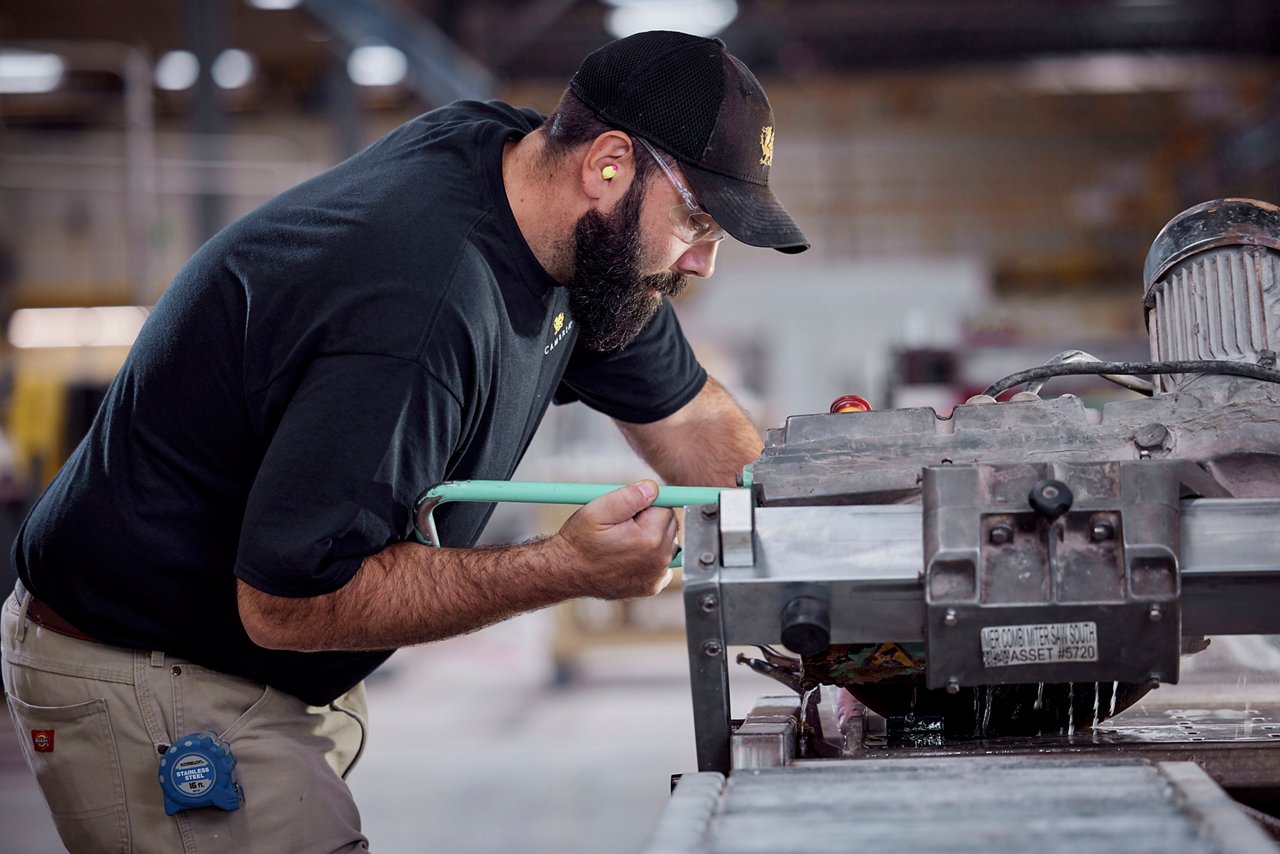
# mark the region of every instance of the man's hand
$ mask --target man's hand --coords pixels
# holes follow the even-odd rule
[[[674,553],[678,525],[672,509],[651,507],[659,489],[653,481],[645,480],[608,493],[585,505],[568,520],[550,541],[561,555],[565,570],[580,575],[581,595],[607,599],[618,599],[656,594],[668,585],[672,577],[669,565]]]

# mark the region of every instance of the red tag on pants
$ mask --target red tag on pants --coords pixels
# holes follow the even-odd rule
[[[31,730],[33,749],[37,752],[53,752],[55,731],[51,729],[46,730]]]

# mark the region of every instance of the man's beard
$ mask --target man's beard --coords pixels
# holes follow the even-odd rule
[[[575,263],[569,291],[571,313],[579,330],[579,343],[591,350],[603,352],[620,348],[637,337],[653,317],[662,302],[652,292],[669,297],[679,294],[688,284],[687,276],[679,273],[667,272],[645,276],[640,273],[643,261],[640,228],[640,214],[644,196],[642,181],[635,181],[611,214],[606,215],[592,209],[578,220],[575,230]]]

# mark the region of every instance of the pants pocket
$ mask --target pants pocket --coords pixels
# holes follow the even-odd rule
[[[337,698],[330,704],[330,708],[348,718],[351,724],[346,730],[345,736],[334,738],[334,750],[330,752],[331,764],[337,773],[345,780],[362,757],[368,735],[367,708],[363,681],[346,693]]]
[[[184,662],[173,669],[174,675],[171,680],[173,695],[172,718],[174,731],[170,734],[174,739],[193,732],[208,731],[233,744],[236,736],[270,705],[276,692],[265,685]]]
[[[39,706],[29,704],[14,696],[8,696],[7,703],[16,728],[24,758],[36,777],[64,845],[72,852],[128,852],[130,845],[123,778],[105,698],[64,706]]]

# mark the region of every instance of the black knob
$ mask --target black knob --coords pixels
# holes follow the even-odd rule
[[[781,641],[787,648],[803,656],[817,655],[826,651],[830,643],[830,622],[829,605],[824,601],[810,596],[800,596],[789,601],[784,607],[781,614]]]
[[[1054,520],[1068,511],[1073,504],[1074,496],[1067,485],[1057,480],[1045,480],[1035,485],[1029,495],[1029,504],[1036,512],[1050,520]]]

